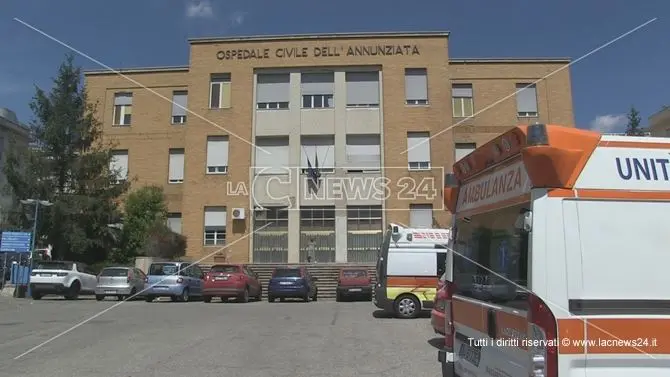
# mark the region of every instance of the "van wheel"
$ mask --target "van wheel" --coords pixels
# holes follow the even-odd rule
[[[317,300],[318,292],[318,288],[317,291],[316,289],[312,298],[312,301],[316,302]]]
[[[395,310],[395,314],[400,318],[406,319],[415,318],[419,315],[421,309],[419,300],[413,295],[405,294],[396,299],[394,306]]]
[[[31,295],[33,300],[40,300],[42,297],[42,295],[38,293],[32,293]]]
[[[155,297],[151,295],[147,295],[146,297],[145,295],[145,301],[148,302],[152,302],[155,298]]]
[[[78,298],[80,291],[81,287],[79,281],[73,281],[68,291],[69,292],[64,295],[65,299],[70,300],[75,300]]]
[[[212,296],[203,296],[203,302],[208,303],[210,303],[212,300]]]
[[[262,288],[260,288],[258,289],[258,293],[255,297],[255,300],[258,301],[262,301]]]
[[[96,297],[95,297],[97,301],[101,301],[104,300],[105,296],[103,295],[96,295]]]
[[[273,303],[275,302],[275,298],[273,296],[269,295],[268,296],[268,302]]]

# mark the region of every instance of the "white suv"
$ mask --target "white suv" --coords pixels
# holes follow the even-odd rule
[[[32,271],[30,279],[30,293],[33,299],[38,300],[44,296],[49,294],[62,295],[69,300],[74,300],[81,294],[94,294],[97,283],[97,276],[84,264],[76,262],[58,261],[44,261],[38,263]]]

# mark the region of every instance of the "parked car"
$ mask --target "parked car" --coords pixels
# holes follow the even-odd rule
[[[338,284],[336,290],[336,301],[341,301],[344,299],[363,297],[369,301],[372,301],[372,281],[366,268],[344,268],[339,271]]]
[[[87,265],[78,262],[62,261],[42,261],[37,264],[31,273],[29,285],[31,297],[35,300],[39,300],[44,296],[49,294],[58,295],[63,295],[65,299],[72,300],[77,299],[80,294],[94,294],[97,283],[97,278]]]
[[[124,299],[133,297],[139,293],[144,294],[145,280],[147,276],[140,269],[132,267],[106,267],[100,273],[97,278],[97,285],[95,290],[96,300],[100,301],[109,296],[116,296],[119,301]]]
[[[246,266],[239,264],[222,264],[212,266],[205,276],[203,292],[203,301],[209,303],[213,297],[219,297],[222,301],[226,301],[231,297],[235,298],[240,302],[248,302],[251,297],[260,302],[262,294],[262,287],[258,275]]]
[[[318,288],[316,284],[317,278],[312,276],[306,268],[302,267],[287,267],[277,268],[273,271],[271,279],[269,281],[267,290],[269,302],[273,302],[278,298],[282,301],[287,298],[300,298],[305,302],[309,302],[309,300],[316,301],[318,294]]]
[[[186,262],[159,262],[150,265],[145,282],[145,301],[150,302],[159,297],[170,297],[173,302],[179,301],[184,302],[191,301],[192,298],[202,296],[204,281],[204,274],[198,265],[192,265]]]
[[[434,301],[434,305],[431,311],[431,324],[436,334],[445,335],[445,318],[447,294],[446,290],[443,286],[442,288],[438,290]]]

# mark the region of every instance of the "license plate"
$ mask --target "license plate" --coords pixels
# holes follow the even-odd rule
[[[105,293],[108,294],[114,294],[117,292],[114,290],[106,290]]]
[[[53,275],[51,274],[43,274],[45,273],[39,275],[42,277],[50,277]]]
[[[228,280],[228,277],[226,276],[222,277],[216,277],[215,280],[220,281],[221,281],[224,280],[222,281]]]
[[[480,348],[473,347],[466,343],[462,343],[459,349],[458,356],[478,368],[480,362],[481,354]]]
[[[353,288],[348,290],[350,291],[348,292],[360,292],[363,290],[360,288]]]
[[[280,282],[280,285],[292,285],[292,282]]]
[[[153,288],[155,288],[161,290],[167,289],[167,287],[163,286],[157,286]]]

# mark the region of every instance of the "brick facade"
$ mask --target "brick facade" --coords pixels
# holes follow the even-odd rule
[[[569,71],[564,69],[537,83],[538,118],[517,118],[515,84],[535,82],[568,64],[567,60],[448,59],[448,34],[429,34],[384,34],[191,40],[190,65],[186,67],[122,70],[122,74],[86,72],[86,81],[90,100],[98,102],[98,115],[104,125],[104,135],[120,149],[128,150],[129,175],[138,178],[133,187],[149,184],[165,186],[169,212],[182,213],[182,234],[188,237],[188,256],[196,260],[220,248],[216,246],[203,246],[204,206],[224,206],[228,207],[227,253],[228,261],[247,262],[250,258],[251,215],[244,220],[230,221],[230,208],[244,208],[251,213],[250,198],[243,196],[227,196],[226,182],[249,184],[253,156],[254,98],[254,78],[256,70],[288,68],[299,71],[304,68],[325,67],[377,66],[380,70],[380,114],[383,166],[393,167],[382,172],[394,182],[406,176],[414,177],[431,176],[440,183],[442,171],[437,169],[425,172],[407,172],[407,153],[407,131],[427,131],[436,136],[431,140],[431,161],[433,166],[449,170],[454,158],[454,143],[471,142],[480,145],[516,124],[542,122],[572,126],[574,122]],[[229,136],[228,175],[207,175],[205,167],[207,136]],[[429,105],[424,106],[405,106],[405,68],[427,68]],[[451,83],[472,83],[475,116],[465,121],[452,117]],[[214,73],[229,73],[231,77],[231,107],[223,109],[209,109],[210,77]],[[132,125],[124,127],[112,126],[114,94],[122,91],[133,92]],[[168,151],[172,148],[184,148],[184,183],[168,184]],[[171,125],[172,93],[176,90],[188,90],[188,119],[185,125]],[[433,201],[435,226],[448,226],[449,216],[442,208],[441,189],[436,187],[438,193]],[[382,47],[389,55],[346,56],[349,49],[356,53],[356,47],[361,54],[364,46],[401,46],[402,54],[398,54],[395,47]],[[217,53],[242,50],[267,54],[267,58],[217,59]],[[408,211],[385,211],[385,221],[409,224]],[[390,197],[384,204],[385,209],[407,209],[410,202]],[[307,56],[277,57],[278,49],[280,54],[288,55],[287,50]]]

